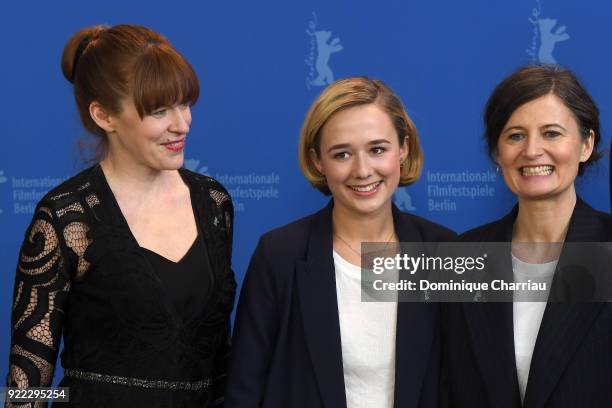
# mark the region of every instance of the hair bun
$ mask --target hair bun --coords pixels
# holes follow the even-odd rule
[[[76,33],[69,39],[64,48],[61,61],[61,66],[64,77],[70,82],[73,83],[77,66],[79,59],[89,44],[98,38],[100,34],[106,30],[109,26],[101,25],[90,27],[88,27],[81,30]]]

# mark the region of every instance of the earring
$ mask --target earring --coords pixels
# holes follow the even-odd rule
[[[496,167],[496,174],[499,174],[500,172],[500,167],[498,164]]]

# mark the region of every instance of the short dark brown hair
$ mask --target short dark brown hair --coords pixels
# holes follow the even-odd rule
[[[109,111],[116,114],[121,112],[121,101],[127,98],[131,98],[141,118],[161,107],[183,104],[193,105],[197,101],[199,94],[199,83],[194,70],[184,57],[178,53],[165,37],[143,26],[123,24],[110,27],[101,25],[82,29],[73,35],[64,47],[61,64],[64,77],[73,84],[75,97],[82,123],[89,132],[100,137],[105,146],[107,142],[105,133],[90,116],[89,107],[94,100]]]
[[[408,185],[414,183],[420,176],[423,165],[423,155],[417,130],[413,122],[407,114],[400,99],[384,82],[361,76],[356,76],[339,80],[327,87],[316,99],[310,107],[303,124],[301,131],[299,145],[299,162],[302,172],[312,185],[326,196],[331,194],[324,175],[320,173],[314,164],[310,152],[312,148],[320,156],[320,148],[321,132],[324,126],[331,117],[338,112],[352,107],[373,104],[379,107],[389,116],[397,134],[400,147],[407,137],[408,150],[408,156],[404,165],[401,170],[399,185]]]
[[[597,147],[601,138],[600,131],[599,110],[595,102],[573,73],[568,69],[555,65],[530,65],[518,69],[503,80],[495,89],[489,98],[484,111],[485,138],[489,156],[493,159],[496,153],[498,141],[502,131],[514,111],[526,103],[548,94],[554,94],[562,101],[573,114],[577,122],[581,136],[586,139],[592,130],[594,134],[594,143],[593,152],[587,161],[579,164],[578,175],[582,175],[586,166],[590,165],[601,157],[602,153],[597,151]]]

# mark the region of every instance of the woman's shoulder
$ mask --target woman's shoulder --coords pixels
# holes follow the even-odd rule
[[[39,202],[37,207],[47,207],[60,212],[72,210],[77,211],[84,212],[83,203],[87,204],[91,207],[98,204],[99,200],[93,187],[92,176],[97,166],[93,166],[84,170],[69,178],[47,192]]]
[[[512,230],[514,222],[518,213],[518,204],[515,203],[510,210],[499,218],[493,220],[472,228],[458,235],[457,241],[464,242],[507,242],[512,240]]]
[[[416,227],[423,241],[428,242],[432,242],[437,241],[441,242],[448,241],[454,241],[458,235],[454,231],[442,225],[416,215],[397,210],[396,214],[407,223]]]
[[[458,241],[463,242],[496,241],[503,241],[502,237],[495,237],[497,234],[494,232],[499,230],[501,226],[503,219],[499,219],[492,221],[468,230],[460,234],[457,238]]]
[[[256,275],[261,277],[262,273],[269,278],[273,278],[279,282],[284,282],[292,276],[297,261],[298,262],[305,261],[307,257],[309,241],[311,236],[312,228],[312,223],[315,216],[314,214],[299,219],[290,223],[273,229],[261,235],[259,241],[251,259],[248,275]]]
[[[180,168],[179,172],[182,176],[190,185],[206,190],[210,191],[213,195],[215,191],[216,193],[224,196],[231,201],[231,197],[227,189],[218,181],[211,176],[198,173],[185,168]]]
[[[279,253],[290,253],[296,250],[305,250],[311,231],[312,223],[319,213],[315,213],[303,217],[281,226],[272,229],[261,235],[260,244],[273,251]]]
[[[603,230],[607,233],[608,237],[608,239],[612,241],[612,215],[598,210],[595,210],[597,218],[598,218],[602,226]]]
[[[603,212],[593,207],[579,197],[578,196],[576,205],[573,212],[568,233],[571,240],[581,241],[608,242],[612,242],[612,217],[609,213]]]
[[[46,240],[50,242],[57,242],[62,249],[62,255],[81,265],[87,264],[76,258],[82,255],[89,244],[90,240],[89,232],[92,224],[92,208],[100,205],[101,201],[98,197],[98,190],[93,186],[97,184],[93,181],[92,174],[94,167],[82,171],[64,181],[46,193],[38,203],[32,217],[32,221],[26,233],[28,235],[35,231],[44,231]]]

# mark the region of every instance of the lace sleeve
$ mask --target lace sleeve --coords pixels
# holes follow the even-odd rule
[[[50,208],[40,204],[36,211],[21,248],[17,267],[12,307],[10,364],[7,386],[23,388],[30,387],[43,387],[51,384],[61,336],[64,304],[66,300],[70,285],[69,273],[52,212]],[[24,407],[45,406],[45,402],[35,405],[27,404],[13,405],[7,402],[8,407],[15,406]]]
[[[230,267],[230,276],[227,277],[221,289],[225,299],[222,303],[227,305],[227,316],[220,337],[221,341],[215,355],[212,379],[213,401],[212,406],[216,408],[222,408],[224,405],[224,398],[227,373],[228,360],[231,347],[231,333],[230,315],[233,307],[236,285],[233,272]],[[210,191],[211,196],[215,202],[218,210],[222,219],[221,229],[225,230],[227,254],[227,262],[231,265],[233,231],[233,205],[229,193],[220,184],[216,183]]]
[[[233,235],[233,223],[234,213],[233,204],[230,196],[226,189],[215,181],[215,185],[211,188],[210,193],[211,197],[215,202],[219,211],[221,212],[223,225],[226,232],[228,255],[231,262]]]

